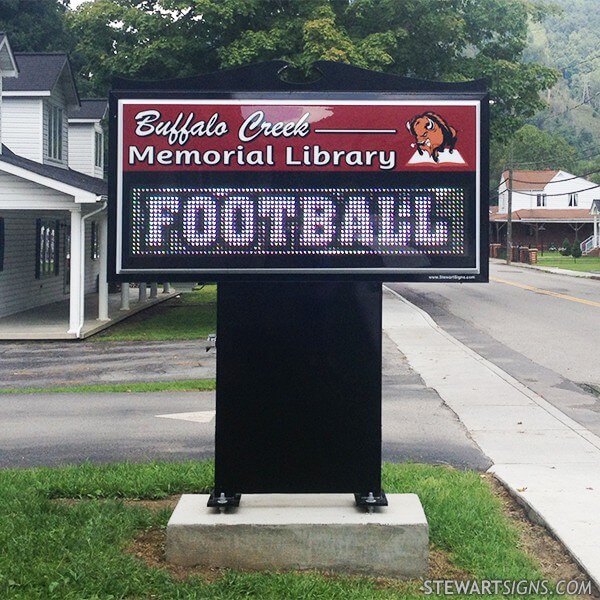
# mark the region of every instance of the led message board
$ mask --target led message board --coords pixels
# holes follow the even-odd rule
[[[114,273],[121,280],[147,280],[156,274],[174,279],[319,278],[357,278],[387,280],[436,280],[481,281],[487,279],[486,231],[482,224],[487,222],[487,179],[482,180],[482,170],[487,168],[487,97],[482,93],[436,95],[423,99],[403,93],[243,92],[175,92],[115,90],[111,94],[111,133],[115,140],[112,146]]]

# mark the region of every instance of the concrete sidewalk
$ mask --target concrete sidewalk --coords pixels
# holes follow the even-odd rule
[[[522,384],[442,330],[425,312],[411,304],[391,290],[384,288],[384,329],[428,387],[434,388],[448,406],[457,414],[481,449],[494,463],[490,470],[528,510],[533,518],[544,524],[569,550],[596,585],[600,587],[600,515],[600,439]]]

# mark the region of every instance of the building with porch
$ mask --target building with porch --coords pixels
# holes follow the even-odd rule
[[[564,240],[583,242],[593,236],[594,217],[590,212],[595,199],[600,198],[600,186],[581,177],[576,176],[561,170],[524,171],[504,171],[499,187],[498,210],[490,213],[490,242],[506,246],[509,195],[511,191],[512,246],[536,247],[542,251],[552,247],[560,248]],[[587,245],[585,250],[592,253],[595,247]]]
[[[43,315],[56,315],[56,304],[65,307],[65,321],[56,325],[49,333],[36,336],[26,332],[22,337],[59,338],[80,338],[110,322],[106,266],[107,248],[107,185],[103,177],[104,144],[101,120],[107,111],[107,101],[80,101],[67,55],[60,53],[13,53],[6,35],[0,33],[0,338],[19,339],[18,330],[13,325],[29,314],[26,323]],[[96,294],[97,322],[86,325],[86,295]],[[129,288],[127,284],[117,310],[121,319],[129,310]],[[155,285],[150,296],[157,297]],[[141,299],[146,300],[145,285]]]

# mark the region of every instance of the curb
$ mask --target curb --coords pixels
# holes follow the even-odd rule
[[[584,272],[575,271],[553,267],[546,267],[533,265],[526,263],[512,261],[510,265],[506,264],[506,261],[502,259],[490,258],[490,263],[507,266],[507,267],[524,268],[552,274],[596,280],[600,280],[600,273]]]

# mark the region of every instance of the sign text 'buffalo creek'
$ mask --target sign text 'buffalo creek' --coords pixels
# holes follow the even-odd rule
[[[128,151],[127,167],[145,165],[150,168],[157,166],[187,167],[191,166],[260,167],[275,167],[279,164],[273,144],[266,144],[260,149],[251,149],[246,145],[261,139],[266,140],[297,138],[306,138],[311,132],[310,113],[306,112],[296,121],[279,121],[272,123],[267,120],[262,110],[257,110],[242,122],[236,132],[238,144],[234,148],[214,149],[160,149],[153,145],[130,145]],[[149,137],[162,138],[171,146],[176,145],[185,146],[192,139],[217,139],[231,134],[230,127],[216,111],[207,120],[198,120],[193,112],[188,113],[180,112],[173,121],[164,120],[159,110],[147,110],[135,114],[135,136],[140,140]],[[381,170],[387,171],[396,168],[396,152],[392,150],[348,150],[340,149],[328,150],[317,144],[298,147],[286,146],[283,155],[284,167],[316,166],[351,167],[374,166]]]
[[[239,254],[264,255],[299,255],[308,254],[351,255],[370,254],[403,255],[420,254],[460,256],[464,254],[464,215],[465,191],[458,187],[374,189],[252,189],[135,187],[132,191],[131,255],[160,256],[202,255],[223,256]]]

